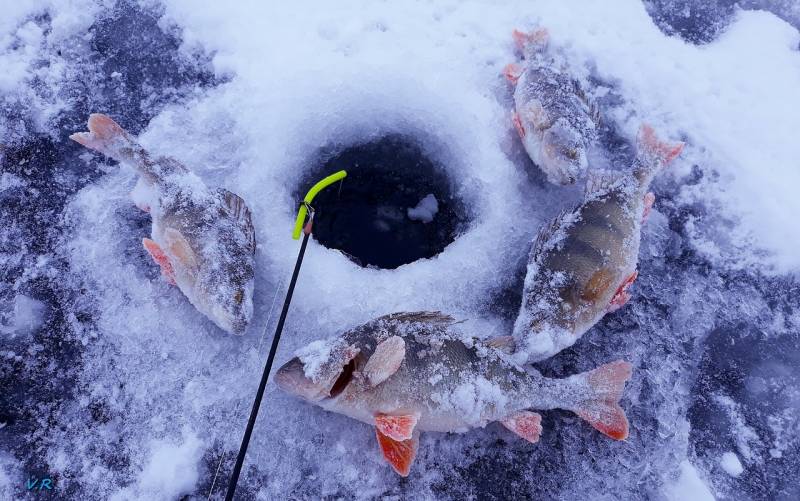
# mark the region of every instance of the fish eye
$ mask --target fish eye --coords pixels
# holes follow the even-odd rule
[[[243,291],[240,290],[235,293],[234,298],[233,298],[236,304],[241,304],[243,300]]]
[[[356,367],[356,360],[352,358],[344,367],[341,373],[331,388],[329,395],[333,399],[344,391],[351,381]]]
[[[571,160],[576,160],[578,157],[578,153],[577,149],[573,148],[569,148],[564,151],[566,157]]]

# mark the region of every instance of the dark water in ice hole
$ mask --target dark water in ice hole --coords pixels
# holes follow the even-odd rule
[[[392,134],[370,142],[339,148],[327,148],[333,152],[321,152],[318,165],[308,170],[295,191],[295,200],[301,200],[306,190],[323,177],[343,169],[349,173],[341,184],[329,187],[317,196],[313,204],[317,210],[313,236],[321,245],[341,251],[359,265],[390,269],[438,254],[457,237],[467,223],[466,207],[454,194],[454,185],[445,168],[426,156],[412,138]],[[433,194],[438,204],[438,210],[430,223],[411,219],[406,210],[415,207],[428,194]]]

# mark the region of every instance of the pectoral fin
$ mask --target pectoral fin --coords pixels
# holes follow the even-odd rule
[[[160,266],[162,274],[171,285],[176,285],[174,271],[169,259],[157,243],[151,239],[143,238],[142,242],[144,247],[153,259],[155,263]]]
[[[635,271],[626,278],[624,282],[620,285],[607,308],[608,312],[614,312],[626,304],[631,296],[627,291],[634,282],[638,276],[638,271]]]
[[[529,411],[520,411],[501,421],[502,425],[520,437],[532,443],[538,442],[542,430],[541,421],[541,416],[537,413]]]
[[[371,386],[375,386],[383,382],[395,373],[399,368],[405,356],[405,342],[400,336],[392,336],[378,344],[374,352],[367,362],[363,370]]]
[[[504,336],[499,336],[485,340],[483,343],[502,352],[506,354],[511,354],[515,351],[516,343],[513,336],[508,335]]]
[[[415,432],[409,439],[400,441],[396,440],[384,434],[376,427],[376,434],[378,442],[384,457],[398,474],[404,477],[408,476],[412,464],[415,458],[417,452],[419,441],[419,433]]]
[[[515,85],[521,76],[523,72],[522,67],[518,64],[514,63],[510,63],[504,67],[503,73],[507,80],[511,83]]]
[[[181,232],[173,228],[167,228],[164,233],[165,238],[168,250],[172,256],[174,256],[183,267],[189,270],[196,270],[198,266],[198,261],[194,252],[186,239]]]
[[[399,441],[407,440],[411,438],[415,427],[421,414],[418,413],[403,415],[388,415],[380,414],[375,417],[375,421],[376,429],[384,435],[394,440]]]

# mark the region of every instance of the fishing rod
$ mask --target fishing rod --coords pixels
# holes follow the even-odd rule
[[[308,191],[299,208],[292,235],[293,239],[298,240],[302,231],[304,235],[285,299],[264,369],[234,467],[229,482],[225,500],[232,501],[234,495],[249,443],[275,356],[301,266],[312,229],[315,211],[311,203],[318,193],[330,185],[342,180],[347,175],[346,171],[342,170],[326,177],[317,183]]]

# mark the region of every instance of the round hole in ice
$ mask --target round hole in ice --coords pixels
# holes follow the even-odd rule
[[[456,197],[453,181],[437,160],[426,155],[423,148],[411,137],[400,135],[387,135],[371,141],[344,146],[329,146],[319,151],[316,161],[301,178],[294,197],[300,201],[308,188],[325,176],[342,169],[349,172],[342,184],[329,187],[318,195],[313,204],[317,211],[314,226],[314,238],[325,247],[340,250],[358,265],[390,269],[439,254],[454,240],[467,223],[467,214],[464,203]]]

